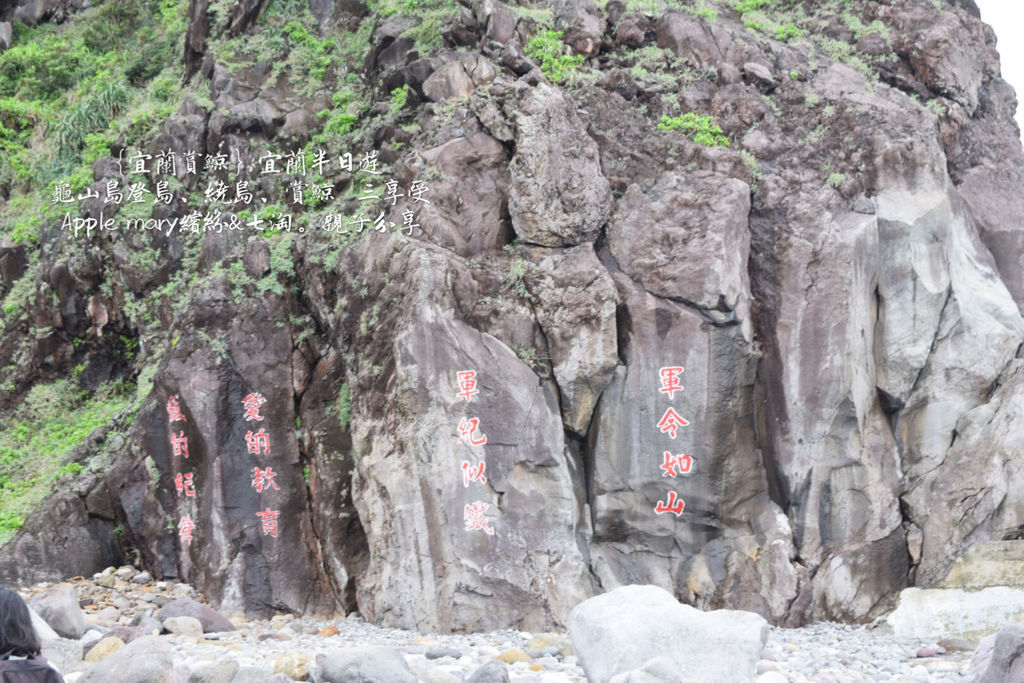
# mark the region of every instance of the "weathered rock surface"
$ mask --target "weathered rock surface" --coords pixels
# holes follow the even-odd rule
[[[62,583],[34,596],[29,604],[33,610],[59,635],[66,638],[76,639],[82,636],[86,629],[83,612],[80,607],[72,586],[67,583]]]
[[[99,662],[90,665],[82,677],[78,679],[78,683],[103,683],[114,680],[130,683],[170,683],[173,679],[173,650],[169,642],[156,636],[147,636],[125,646]]]
[[[232,149],[234,172],[268,194],[286,181],[247,174],[265,148],[296,148],[327,131],[377,157],[403,188],[418,177],[431,184],[415,232],[333,234],[313,228],[327,214],[352,214],[362,178],[350,171],[323,174],[336,199],[320,208],[293,206],[304,232],[150,232],[76,242],[43,225],[38,242],[0,243],[0,292],[5,300],[0,356],[0,411],[16,410],[33,385],[79,372],[86,390],[116,378],[136,381],[137,402],[72,454],[87,471],[65,483],[0,551],[0,581],[24,584],[96,572],[131,557],[154,578],[192,582],[222,613],[359,613],[382,624],[433,630],[564,627],[571,608],[592,595],[636,582],[657,585],[696,607],[748,609],[782,625],[819,619],[868,620],[886,611],[900,589],[944,584],[975,588],[1014,581],[1012,565],[978,555],[1024,537],[1023,178],[1013,90],[1000,78],[994,36],[967,3],[856,1],[840,17],[829,3],[803,3],[813,40],[788,42],[734,12],[628,11],[625,3],[558,0],[530,9],[485,0],[427,20],[416,2],[382,12],[361,3],[315,1],[308,40],[293,26],[287,40],[315,51],[332,32],[361,38],[344,49],[347,67],[327,59],[327,91],[312,93],[268,61],[223,63],[208,46],[221,37],[244,37],[259,49],[266,3],[244,1],[223,12],[204,1],[191,2],[184,57],[187,88],[180,107],[142,143],[147,152]],[[547,27],[563,31],[563,52],[586,57],[560,84],[528,42]],[[712,116],[731,144],[713,148],[657,124],[686,113]],[[38,21],[75,21],[76,2],[23,2],[0,11]],[[95,161],[93,189],[126,181],[114,156]],[[675,675],[654,657],[622,673],[640,680]],[[191,208],[184,199],[157,207],[156,218],[181,218]],[[263,420],[245,419],[243,399],[264,396]],[[479,394],[461,398],[459,373],[473,370]],[[949,622],[943,607],[922,605],[917,618]],[[177,173],[185,191],[203,194],[198,174]],[[139,575],[114,571],[98,580],[113,587]],[[392,222],[411,206],[409,197],[388,209]],[[92,198],[79,211],[96,218],[104,205]],[[442,45],[423,43],[435,23]]]
[[[376,297],[400,296],[411,315],[383,318],[375,333],[381,363],[392,363],[395,381],[387,401],[366,390],[375,379],[367,367],[353,386],[352,432],[356,463],[354,486],[356,505],[364,522],[370,549],[370,562],[358,592],[360,611],[372,619],[410,628],[463,628],[478,631],[499,623],[518,623],[524,628],[540,628],[562,622],[572,606],[587,595],[589,583],[575,537],[580,527],[580,510],[573,483],[575,466],[564,442],[554,383],[542,380],[505,344],[450,317],[452,303],[442,282],[459,276],[460,265],[444,254],[396,238],[368,257],[363,276],[376,287]],[[479,393],[467,401],[460,397],[459,371],[475,370]],[[402,281],[383,282],[374,273],[383,258],[398,266]],[[464,479],[462,463],[473,469],[484,463],[484,482]],[[399,553],[401,538],[418,538],[422,552]],[[499,597],[511,612],[495,615],[486,596]],[[459,424],[474,419],[479,427],[460,441]],[[482,511],[475,529],[466,506]],[[402,596],[411,586],[420,599],[408,603]],[[535,582],[537,575],[549,576],[551,581]]]
[[[665,173],[645,192],[636,184],[630,185],[618,204],[607,231],[609,248],[623,271],[652,294],[712,311],[719,322],[741,324],[746,336],[750,336],[749,285],[746,265],[749,258],[748,216],[750,211],[750,187],[741,180],[711,175],[688,176],[681,173]],[[637,231],[642,225],[644,237],[638,238]]]
[[[900,592],[895,610],[886,617],[886,621],[892,626],[896,635],[935,638],[950,636],[976,641],[993,634],[1008,623],[1024,622],[1024,590],[1005,587],[989,587],[981,590],[967,591],[960,589],[931,589],[907,588]]]
[[[423,151],[423,158],[427,165],[435,169],[441,176],[438,182],[431,185],[431,204],[423,209],[421,221],[433,242],[446,246],[462,256],[470,256],[501,247],[508,242],[510,228],[507,212],[507,180],[504,176],[504,168],[507,164],[507,155],[503,145],[482,131],[468,136],[455,138],[437,147]]]
[[[558,89],[542,84],[522,93],[515,113],[516,153],[509,163],[509,210],[516,235],[524,241],[552,247],[567,246],[595,240],[611,209],[610,185],[601,172],[596,146],[587,134],[571,100]]]
[[[958,588],[970,590],[994,586],[1002,586],[1024,588],[1024,540],[993,541],[974,544],[960,557],[954,562],[945,578],[937,585],[941,588]]]
[[[1004,627],[997,633],[985,638],[979,643],[966,674],[966,680],[972,683],[998,683],[1024,679],[1024,626],[1017,624]]]
[[[204,632],[234,631],[234,625],[224,617],[208,607],[187,598],[178,598],[160,608],[156,615],[157,619],[164,623],[165,628],[172,630],[165,622],[169,619],[193,619],[198,622]],[[180,625],[184,622],[176,622]]]
[[[569,634],[589,681],[595,682],[656,680],[678,683],[691,678],[716,683],[750,681],[754,679],[756,666],[768,637],[768,623],[756,614],[737,611],[722,610],[705,613],[680,603],[668,592],[655,586],[629,585],[590,599],[575,607],[570,617]]]
[[[201,637],[204,631],[203,624],[197,619],[193,617],[182,616],[164,618],[163,623],[164,628],[171,633],[184,636],[195,637]]]
[[[29,605],[29,610],[32,621],[32,624],[42,644],[60,638],[59,634]]]
[[[126,644],[121,639],[116,637],[107,637],[102,639],[98,642],[85,654],[84,661],[91,663],[95,663],[100,662],[123,648]]]
[[[378,646],[356,647],[341,650],[334,650],[317,657],[316,680],[326,683],[373,683],[377,681],[393,681],[397,683],[415,683],[416,679],[400,654],[394,650]]]

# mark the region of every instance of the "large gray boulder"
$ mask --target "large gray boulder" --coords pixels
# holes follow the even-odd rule
[[[577,606],[570,615],[569,634],[590,683],[636,680],[658,680],[667,683],[678,683],[694,679],[709,683],[737,683],[754,680],[757,665],[768,636],[768,624],[761,616],[748,612],[721,610],[706,613],[680,603],[667,591],[651,585],[630,585],[590,599]]]
[[[78,679],[78,683],[109,683],[114,680],[120,683],[170,683],[174,680],[173,667],[173,648],[167,640],[157,636],[146,636],[130,643],[105,659],[89,667],[82,677]]]
[[[56,640],[60,637],[40,615],[29,605],[29,611],[33,626],[41,642],[45,643]]]
[[[497,659],[493,659],[478,667],[472,672],[467,680],[467,683],[509,683],[510,680],[507,665]]]
[[[35,595],[29,600],[29,605],[59,635],[68,638],[75,639],[79,638],[84,634],[86,627],[83,613],[71,584],[61,583]]]
[[[1015,624],[1002,629],[997,633],[983,639],[979,644],[971,660],[965,679],[971,683],[1004,683],[1024,680],[1024,624]]]
[[[578,115],[573,101],[560,90],[543,83],[521,95],[515,118],[516,134],[516,152],[510,163],[509,211],[516,234],[524,241],[547,246],[567,246],[594,240],[611,211],[612,201],[610,186],[602,172],[596,146]]]
[[[165,622],[169,619],[185,617],[195,619],[201,624],[203,632],[233,631],[237,628],[226,618],[209,607],[186,597],[182,597],[166,604],[157,613],[157,618],[162,622],[167,630],[174,630]]]
[[[316,680],[322,683],[378,683],[384,681],[391,683],[416,683],[416,678],[400,653],[393,649],[381,646],[368,646],[334,650],[317,656]]]

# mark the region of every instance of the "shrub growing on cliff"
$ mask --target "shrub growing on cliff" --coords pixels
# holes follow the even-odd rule
[[[73,474],[81,470],[78,464],[58,465],[96,429],[110,423],[111,417],[130,404],[134,388],[119,381],[105,385],[93,394],[81,391],[70,381],[60,380],[51,384],[39,384],[32,388],[15,413],[0,424],[0,544],[6,542],[21,525],[25,516],[41,502],[49,492],[55,479],[62,474]]]
[[[772,0],[738,0],[735,6],[736,10],[742,14],[755,11],[764,8],[771,4]]]
[[[397,114],[407,104],[410,87],[406,82],[402,87],[393,89],[391,92],[391,99],[390,110],[392,114]]]
[[[336,400],[333,406],[333,411],[337,418],[339,427],[343,430],[348,429],[350,416],[350,402],[351,398],[348,383],[342,383]]]
[[[687,113],[677,117],[662,116],[658,129],[663,130],[678,130],[698,144],[714,147],[729,147],[730,143],[720,127],[714,123],[710,115],[698,115],[692,112]]]
[[[525,49],[527,55],[539,65],[546,78],[553,83],[560,83],[564,81],[582,64],[584,59],[582,55],[565,54],[567,46],[562,42],[563,31],[545,30],[539,32],[530,40]]]

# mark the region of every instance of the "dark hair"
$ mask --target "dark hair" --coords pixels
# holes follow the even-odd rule
[[[39,638],[33,626],[28,607],[22,598],[16,593],[7,589],[0,589],[0,655],[10,652],[18,656],[38,655],[41,649]]]

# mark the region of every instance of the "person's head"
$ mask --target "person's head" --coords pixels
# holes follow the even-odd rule
[[[0,589],[0,654],[11,652],[19,656],[35,655],[40,653],[40,642],[32,623],[28,607],[22,598],[16,593],[7,589]]]

